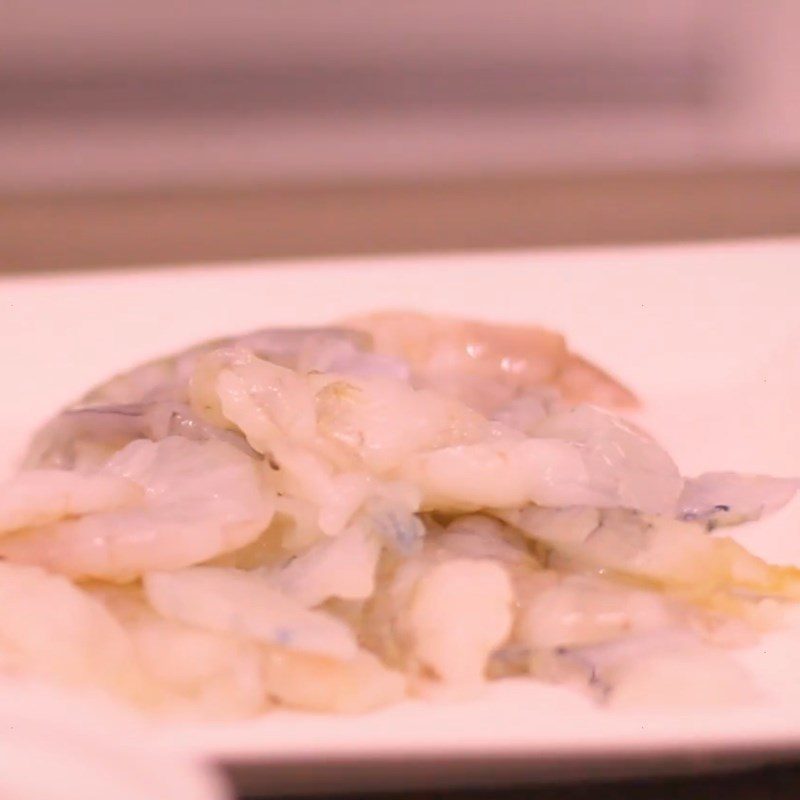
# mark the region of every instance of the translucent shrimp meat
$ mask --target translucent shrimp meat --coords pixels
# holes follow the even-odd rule
[[[157,713],[192,719],[229,719],[257,715],[277,705],[317,712],[359,713],[412,696],[469,696],[495,677],[520,676],[575,685],[606,705],[739,703],[753,698],[752,687],[728,649],[755,643],[763,632],[785,623],[788,601],[800,600],[800,567],[770,565],[712,529],[757,519],[789,502],[798,480],[715,472],[685,480],[664,448],[635,424],[594,406],[633,408],[637,398],[613,378],[569,349],[562,335],[543,329],[386,311],[351,319],[333,328],[271,329],[207,342],[118,375],[57,415],[33,440],[23,473],[0,487],[0,633],[0,674],[26,675],[76,686],[93,685]]]
[[[274,505],[274,492],[263,481],[255,462],[231,446],[218,441],[195,442],[179,437],[168,437],[157,443],[138,439],[121,450],[105,465],[103,474],[141,486],[141,501],[128,507],[92,513],[30,527],[0,539],[0,555],[11,561],[34,564],[74,577],[91,577],[128,580],[149,570],[174,569],[195,564],[253,542],[271,521]]]
[[[448,553],[472,559],[482,558],[489,559],[508,565],[533,562],[533,556],[509,528],[497,519],[481,514],[459,516],[447,525],[444,531],[432,540],[431,544]]]
[[[790,502],[800,488],[800,480],[759,475],[748,475],[729,472],[712,472],[687,480],[679,501],[679,515],[686,520],[702,520],[711,528],[756,520],[781,508]]]
[[[244,349],[276,363],[295,368],[327,370],[331,364],[346,357],[352,360],[354,352],[368,351],[370,340],[365,334],[336,328],[307,328],[303,329],[266,329],[242,335],[211,340],[172,355],[149,362],[119,375],[90,391],[80,400],[80,404],[111,404],[159,401],[186,402],[188,381],[201,357],[216,350],[227,349]]]
[[[34,470],[22,472],[0,484],[0,535],[23,529],[44,525],[69,517],[101,512],[108,512],[133,506],[142,500],[143,490],[138,484],[126,478],[114,475],[102,474],[87,475],[76,472],[57,470]]]
[[[683,487],[683,480],[675,463],[665,450],[650,436],[626,420],[586,405],[548,415],[535,428],[533,436],[570,442],[579,447],[593,486],[605,496],[606,501],[597,505],[636,509],[648,513],[673,515]]]
[[[103,606],[64,577],[51,574],[37,567],[0,562],[0,675],[29,675],[52,680],[67,686],[98,687],[112,690],[131,700],[142,701],[142,684],[133,662],[133,652],[125,632]]]
[[[406,679],[402,674],[386,668],[378,658],[366,651],[360,651],[350,659],[338,659],[314,653],[304,652],[273,646],[265,655],[263,661],[263,673],[269,695],[282,705],[314,712],[361,713],[402,700],[406,693]]]
[[[662,595],[619,585],[591,576],[569,575],[556,577],[549,586],[544,586],[523,604],[515,625],[515,641],[535,650],[549,650],[587,646],[619,639],[630,635],[662,630],[676,623],[679,617]]]
[[[419,450],[482,439],[492,428],[485,418],[458,402],[424,390],[416,390],[399,381],[383,378],[339,378],[329,375],[303,376],[268,362],[243,354],[234,361],[221,365],[217,373],[203,378],[212,385],[194,402],[208,406],[218,405],[223,418],[244,432],[251,446],[260,452],[272,452],[283,441],[307,446],[343,467],[365,466],[371,473],[384,474],[395,468],[410,454]]]
[[[497,562],[454,557],[426,571],[416,583],[405,623],[410,636],[415,657],[444,682],[455,686],[470,687],[483,681],[489,654],[504,642],[511,630],[513,591],[509,575]]]
[[[520,511],[501,512],[501,518],[552,548],[555,552],[575,562],[652,582],[657,585],[679,587],[690,596],[707,599],[720,591],[738,590],[772,596],[800,599],[800,568],[769,565],[730,539],[709,537],[702,524],[640,514],[620,509],[599,510],[591,508],[551,509],[531,507]]]
[[[168,436],[180,436],[193,440],[220,439],[250,455],[255,455],[241,434],[213,426],[200,419],[186,404],[170,402],[149,402],[128,404],[81,406],[65,410],[41,430],[30,445],[24,464],[28,468],[54,467],[61,469],[97,469],[115,452],[136,439],[147,439],[158,441]]]
[[[593,687],[609,705],[621,708],[700,708],[737,706],[754,702],[757,698],[756,686],[745,669],[727,653],[703,643],[683,630],[638,635],[615,643],[577,650],[575,654],[591,668]]]
[[[144,364],[114,378],[93,390],[65,410],[38,432],[31,443],[24,464],[29,467],[70,467],[84,457],[96,462],[98,449],[101,457],[137,438],[159,439],[171,434],[198,439],[219,437],[239,447],[242,439],[238,436],[202,423],[188,407],[190,379],[200,360],[212,352],[220,350],[253,352],[263,358],[304,372],[325,371],[362,376],[386,376],[399,380],[408,380],[409,370],[402,360],[369,352],[370,337],[363,333],[333,328],[310,328],[306,329],[267,329],[239,336],[210,341],[171,356]]]
[[[477,444],[445,447],[412,455],[402,466],[397,477],[423,489],[423,508],[472,511],[484,508],[506,509],[519,507],[531,502],[544,506],[560,507],[577,505],[606,508],[623,506],[653,510],[674,507],[680,482],[657,474],[630,478],[625,466],[609,471],[595,454],[583,444],[552,438],[529,438],[511,435],[493,438]]]
[[[262,575],[208,567],[197,567],[172,573],[151,573],[144,578],[145,593],[153,607],[167,619],[260,645],[261,673],[267,695],[281,704],[306,710],[356,713],[399,700],[405,692],[405,681],[402,676],[385,668],[372,654],[360,650],[349,628],[341,621],[322,611],[310,611],[277,590]]]
[[[463,400],[470,405],[487,413],[521,394],[545,386],[554,386],[569,402],[587,402],[610,406],[632,406],[637,403],[634,394],[598,367],[569,351],[563,337],[557,333],[533,326],[515,326],[397,311],[386,311],[345,319],[343,326],[367,332],[372,338],[375,352],[404,359],[411,365],[413,379],[419,385],[429,387]]]
[[[336,537],[327,538],[313,545],[305,552],[295,557],[284,567],[269,574],[273,583],[285,594],[307,607],[316,606],[331,598],[358,600],[369,598],[375,587],[375,574],[382,547],[381,542],[372,530],[362,522],[355,522]]]
[[[138,663],[147,679],[151,694],[150,705],[159,712],[183,719],[232,719],[251,716],[266,709],[268,702],[262,670],[262,653],[257,645],[237,637],[218,633],[164,618],[148,605],[141,587],[94,584],[87,589],[122,624],[130,641],[132,656]]]
[[[343,659],[352,658],[358,650],[352,634],[344,623],[321,611],[310,611],[272,585],[264,575],[237,570],[213,567],[193,567],[173,572],[152,572],[144,576],[145,593],[150,604],[165,618],[204,629],[261,642]]]

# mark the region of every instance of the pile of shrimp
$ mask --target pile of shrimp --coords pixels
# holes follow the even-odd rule
[[[724,527],[756,519],[787,504],[800,484],[792,479],[718,472],[685,479],[665,450],[618,412],[636,406],[636,396],[601,369],[569,351],[562,336],[540,329],[389,312],[344,320],[338,327],[263,331],[201,345],[117,376],[56,416],[32,441],[23,469],[0,489],[0,673],[105,691],[152,712],[204,720],[253,716],[277,706],[320,712],[362,712],[411,697],[470,697],[490,680],[517,677],[570,686],[606,704],[743,702],[755,696],[751,678],[729,653],[781,623],[783,608],[800,598],[800,569],[767,564],[724,535]]]

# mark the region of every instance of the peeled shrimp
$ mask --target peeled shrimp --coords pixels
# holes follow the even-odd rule
[[[391,473],[411,454],[440,447],[479,441],[490,435],[492,426],[486,419],[463,404],[428,390],[416,390],[407,385],[385,379],[347,379],[340,381],[328,381],[315,393],[317,428],[319,434],[334,441],[356,455],[371,472],[379,474]]]
[[[280,504],[287,513],[297,512],[316,518],[310,527],[307,523],[299,538],[301,543],[340,533],[360,507],[372,499],[383,498],[385,508],[406,506],[416,511],[420,494],[411,486],[402,486],[369,473],[358,449],[349,445],[344,434],[337,439],[332,422],[326,427],[317,410],[317,383],[314,377],[303,376],[240,351],[232,358],[215,359],[202,363],[192,383],[193,403],[200,411],[242,431],[253,448],[266,456],[272,482],[281,496]],[[391,433],[384,433],[384,441],[377,438],[383,433],[375,422],[375,436],[367,447],[374,460],[391,458],[398,446]],[[362,383],[372,386],[373,380],[362,379]],[[368,418],[361,422],[368,426],[372,420]],[[389,419],[383,416],[384,430]],[[365,436],[359,434],[359,441],[365,441]]]
[[[300,459],[310,463],[296,472],[306,484],[314,473],[321,477],[326,468],[312,465],[314,454],[341,470],[360,470],[392,480],[397,479],[422,491],[424,507],[456,510],[517,507],[531,501],[546,505],[626,506],[652,512],[672,512],[683,485],[674,463],[654,441],[621,420],[590,408],[554,414],[538,424],[536,438],[489,420],[458,401],[387,379],[340,379],[327,375],[307,377],[241,352],[232,360],[219,364],[216,374],[204,376],[202,399],[195,399],[196,407],[216,408],[212,413],[243,431],[253,449],[270,454],[292,472],[291,462]],[[321,497],[323,493],[311,486],[302,494]],[[314,486],[333,486],[332,474]],[[324,507],[334,500],[319,500]]]
[[[335,378],[331,376],[304,376],[241,352],[236,358],[219,364],[217,374],[204,372],[194,386],[196,407],[208,410],[243,432],[252,448],[268,455],[277,470],[273,480],[284,495],[312,500],[319,508],[319,528],[329,536],[339,532],[361,505],[383,498],[383,508],[395,507],[394,520],[410,519],[409,513],[418,510],[420,496],[413,480],[405,480],[401,465],[418,451],[461,442],[479,441],[491,434],[491,422],[458,402],[384,378]],[[411,541],[419,527],[404,523],[395,530]]]
[[[363,522],[355,522],[337,536],[324,539],[290,561],[285,567],[272,573],[272,581],[284,594],[295,599],[304,606],[313,607],[331,598],[358,600],[369,598],[375,587],[375,574],[382,547],[381,542],[373,531]]]
[[[740,673],[708,646],[741,644],[777,622],[785,599],[800,599],[800,569],[770,566],[730,540],[708,535],[712,527],[756,518],[788,501],[797,487],[794,481],[716,472],[686,481],[661,446],[635,426],[594,407],[572,407],[576,399],[617,406],[636,402],[624,387],[568,350],[561,336],[545,331],[405,314],[380,314],[351,321],[354,329],[269,330],[204,344],[114,378],[53,420],[33,443],[27,464],[36,468],[0,487],[0,618],[0,670],[104,687],[162,712],[218,718],[254,715],[274,703],[314,711],[361,711],[399,700],[406,692],[469,693],[489,677],[527,672],[544,679],[575,680],[606,700],[623,704],[657,693],[670,698],[737,699],[746,694]]]
[[[244,433],[252,447],[262,453],[273,451],[283,443],[303,445],[341,468],[363,467],[376,474],[388,473],[413,452],[445,445],[478,440],[487,436],[492,426],[485,418],[458,402],[425,390],[416,390],[400,381],[384,378],[359,378],[330,375],[302,375],[240,351],[232,358],[217,364],[215,372],[203,373],[194,382],[194,406],[226,424],[233,424]]]
[[[51,574],[39,568],[0,562],[0,673],[32,675],[72,686],[98,686],[124,695],[129,699],[141,699],[139,679],[132,660],[132,649],[124,631],[101,604],[63,577]]]
[[[239,638],[188,625],[160,616],[147,602],[141,587],[94,584],[87,589],[123,625],[130,642],[132,653],[148,681],[151,696],[149,704],[160,712],[189,719],[226,719],[252,716],[267,707],[267,700],[261,665],[262,653],[256,644]]]
[[[169,434],[185,435],[191,438],[223,438],[238,446],[236,438],[202,424],[186,407],[189,396],[189,380],[199,361],[213,351],[243,349],[276,363],[302,371],[328,371],[356,375],[382,375],[406,381],[410,370],[401,360],[371,353],[369,336],[363,333],[333,328],[309,328],[305,329],[267,329],[239,336],[210,341],[164,358],[149,362],[117,376],[91,391],[45,426],[33,439],[25,459],[26,467],[70,467],[84,456],[96,460],[136,438],[160,439]]]
[[[264,576],[217,568],[197,567],[173,573],[153,573],[145,577],[145,592],[153,607],[167,619],[258,644],[262,674],[266,691],[270,697],[285,705],[316,711],[358,712],[399,700],[404,692],[404,678],[386,669],[373,655],[360,650],[346,625],[327,613],[308,610],[273,587]]]
[[[648,480],[648,476],[637,486],[625,480],[624,466],[617,476],[607,474],[600,460],[582,445],[556,439],[505,436],[477,444],[447,447],[417,454],[409,458],[398,472],[399,477],[423,490],[423,508],[469,511],[485,508],[514,508],[533,502],[545,506],[561,506],[582,505],[600,507],[615,507],[623,504],[636,508],[659,511],[674,506],[677,495],[669,485],[664,493],[660,479]]]
[[[783,507],[794,497],[800,487],[800,480],[759,475],[750,475],[727,472],[712,472],[687,480],[679,501],[679,515],[686,520],[702,520],[711,528],[756,520]]]
[[[383,597],[378,599],[372,623],[397,637],[396,642],[378,640],[373,644],[389,656],[397,646],[406,653],[401,662],[418,664],[443,683],[458,688],[467,689],[483,682],[490,653],[504,641],[511,631],[513,592],[510,576],[499,562],[488,558],[470,558],[442,552],[432,560],[423,556],[404,562],[385,589]]]
[[[168,437],[157,443],[137,439],[117,453],[103,469],[103,475],[135,485],[142,496],[140,501],[125,508],[85,514],[23,529],[0,540],[0,554],[8,560],[39,565],[73,577],[94,577],[125,580],[154,569],[174,569],[194,564],[243,546],[256,539],[272,519],[275,494],[265,484],[254,461],[231,446],[218,441],[195,442],[179,437]]]
[[[559,334],[542,328],[505,325],[426,315],[410,312],[389,311],[349,318],[343,322],[344,326],[368,332],[373,339],[375,352],[402,358],[411,365],[413,377],[420,384],[462,399],[469,405],[484,411],[499,407],[520,394],[546,386],[554,386],[570,402],[588,402],[610,406],[633,406],[637,400],[629,390],[599,368],[568,350],[564,338]]]
[[[692,633],[678,629],[663,629],[636,634],[616,640],[583,647],[563,648],[533,654],[529,665],[533,676],[553,682],[573,684],[588,691],[595,699],[609,706],[621,708],[668,708],[699,709],[718,706],[728,707],[750,703],[757,699],[757,691],[750,675],[729,654],[705,643]]]
[[[145,593],[150,604],[165,618],[201,628],[242,638],[338,658],[352,658],[357,650],[355,640],[345,624],[322,611],[311,611],[282,592],[263,575],[238,570],[213,567],[194,567],[173,572],[155,572],[147,574],[144,579]]]
[[[538,590],[523,602],[515,627],[515,641],[538,650],[586,646],[618,639],[629,635],[663,629],[676,622],[677,616],[663,595],[627,587],[594,577],[579,575],[560,576],[551,573],[550,585],[541,584]]]
[[[609,704],[616,707],[700,708],[746,704],[757,699],[756,689],[751,677],[731,656],[700,641],[689,632],[675,630],[649,633],[612,643],[579,650],[580,658],[591,665],[595,682]]]
[[[313,653],[301,652],[281,647],[270,647],[263,655],[263,674],[269,695],[278,702],[289,707],[318,712],[361,713],[402,700],[406,690],[406,682],[403,674],[387,669],[374,655],[362,650],[349,659],[339,659]]]
[[[536,425],[531,436],[569,442],[579,449],[594,487],[608,498],[613,498],[609,504],[653,513],[674,514],[684,483],[677,466],[667,452],[649,435],[628,421],[606,412],[587,406],[558,411],[547,416]]]
[[[494,436],[478,444],[438,449],[422,453],[409,460],[401,473],[405,479],[426,488],[426,507],[442,504],[458,508],[513,508],[531,502],[547,506],[567,506],[624,507],[652,513],[674,514],[683,486],[683,481],[675,464],[666,452],[649,436],[625,420],[591,407],[578,407],[538,416],[523,430],[494,428]]]
[[[138,484],[123,477],[105,474],[87,475],[71,471],[53,470],[33,470],[21,473],[0,485],[0,535],[18,530],[48,524],[67,517],[100,512],[108,512],[132,506],[141,501],[144,492]]]
[[[177,353],[142,365],[117,376],[86,394],[81,400],[81,404],[108,403],[112,404],[157,401],[186,402],[189,377],[194,371],[199,358],[215,350],[241,348],[254,352],[261,357],[289,367],[325,370],[339,358],[352,357],[354,352],[369,349],[369,337],[362,333],[333,328],[309,328],[305,329],[266,329],[243,335],[212,340]]]
[[[323,614],[315,615],[316,643],[309,639],[311,615],[275,593],[264,594],[266,583],[262,577],[209,568],[146,576],[144,592],[132,587],[91,587],[95,594],[123,624],[132,644],[132,652],[146,675],[154,693],[151,704],[161,712],[184,719],[224,719],[250,716],[266,709],[273,701],[290,707],[315,711],[357,713],[400,700],[405,692],[404,676],[386,669],[376,657],[349,644],[335,655],[317,650],[326,618],[335,638],[337,622]],[[230,586],[258,583],[258,589],[241,605],[231,605]],[[298,638],[285,646],[273,642],[285,640],[290,628]]]
[[[448,560],[426,572],[415,587],[407,622],[416,658],[445,683],[467,686],[482,682],[490,653],[504,641],[511,631],[513,591],[509,576],[501,566],[492,561],[457,558]]]
[[[767,564],[730,539],[709,537],[700,523],[643,515],[619,509],[601,510],[589,508],[549,509],[530,506],[525,510],[501,512],[499,516],[531,537],[544,543],[569,561],[649,581],[661,586],[678,588],[685,594],[702,600],[714,597],[716,592],[735,590],[796,599],[800,598],[800,569]]]
[[[432,539],[431,545],[449,554],[472,559],[491,559],[512,567],[519,564],[526,564],[535,569],[537,565],[531,554],[513,530],[496,519],[485,515],[475,514],[459,516],[449,524],[442,533]]]
[[[224,441],[250,455],[256,454],[246,443],[241,434],[216,427],[200,419],[186,404],[170,402],[150,402],[129,404],[84,406],[68,409],[55,418],[38,433],[29,447],[25,462],[27,468],[56,467],[62,469],[93,469],[103,464],[113,453],[132,441],[141,438],[159,441],[167,436],[175,435],[194,440],[217,439]]]

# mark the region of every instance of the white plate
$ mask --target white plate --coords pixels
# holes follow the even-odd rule
[[[369,259],[306,264],[240,264],[68,276],[0,280],[0,362],[4,385],[0,434],[7,466],[34,426],[60,406],[115,371],[197,340],[267,325],[319,323],[353,311],[388,307],[409,307],[496,319],[542,323],[563,330],[573,346],[633,385],[646,401],[645,422],[659,435],[687,474],[714,467],[800,475],[800,241],[549,253],[509,253]],[[756,649],[739,654],[757,678],[764,700],[752,707],[712,711],[609,713],[568,691],[523,681],[496,684],[473,701],[448,705],[406,704],[362,717],[338,718],[283,712],[243,724],[163,728],[157,733],[166,744],[236,765],[238,775],[248,789],[269,792],[396,788],[414,785],[497,783],[519,779],[573,779],[580,776],[706,770],[774,760],[800,754],[800,634],[792,630],[769,635]],[[767,558],[800,563],[800,503],[796,502],[771,520],[741,530],[740,539]]]

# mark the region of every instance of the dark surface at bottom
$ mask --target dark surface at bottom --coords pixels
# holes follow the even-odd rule
[[[315,800],[325,797],[329,800],[352,800],[373,797],[383,800],[700,800],[721,798],[725,800],[753,800],[765,798],[772,800],[794,800],[800,797],[800,764],[787,764],[721,775],[647,779],[601,782],[594,781],[571,784],[558,783],[516,786],[512,788],[484,788],[476,790],[446,790],[377,792],[327,795],[322,793],[313,796]],[[258,800],[258,794],[241,795],[248,800]],[[402,776],[398,773],[397,782],[402,784]],[[302,796],[295,796],[295,800],[302,800]]]

